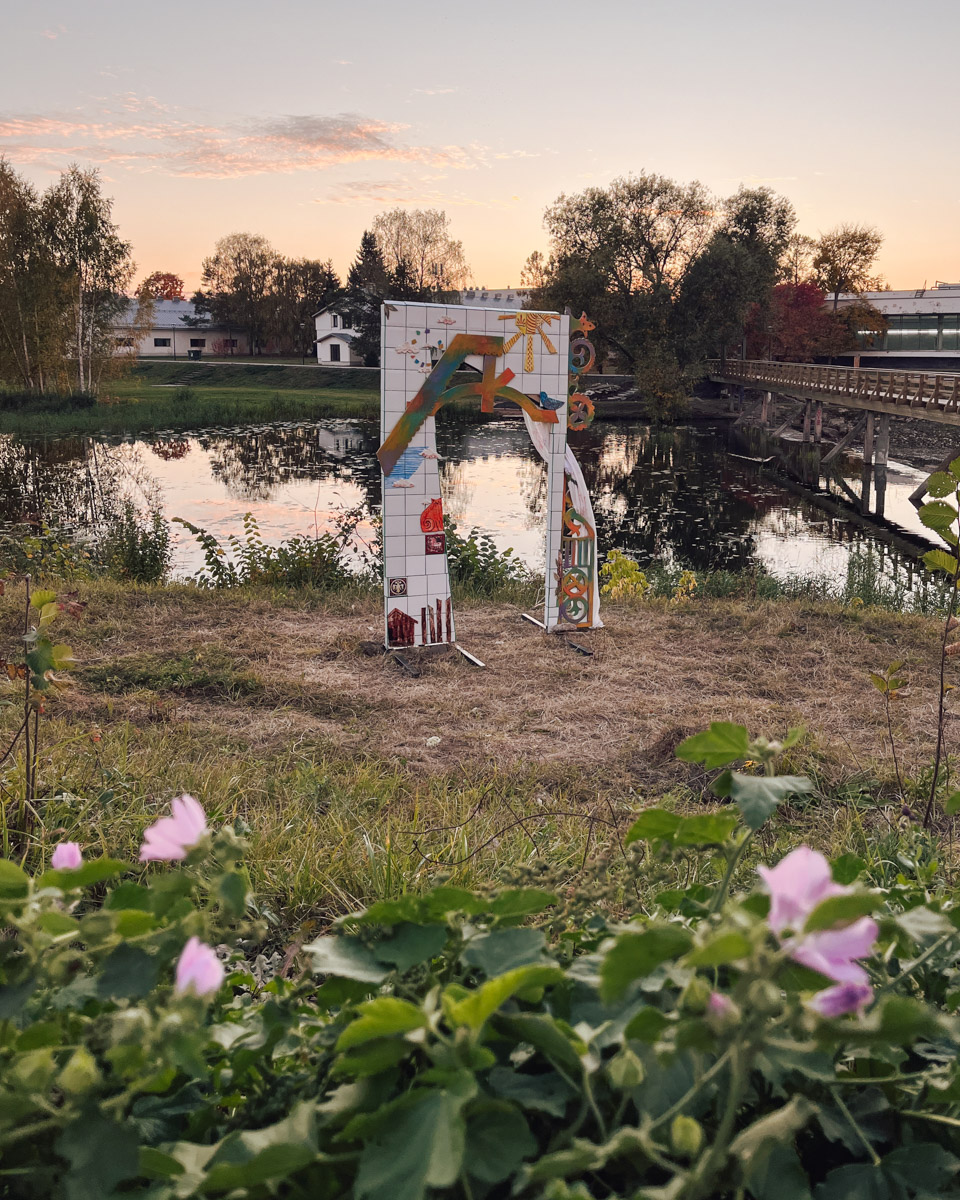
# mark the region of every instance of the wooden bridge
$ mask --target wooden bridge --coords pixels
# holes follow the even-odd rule
[[[708,375],[715,381],[737,384],[742,391],[747,388],[761,391],[760,425],[771,425],[777,394],[804,401],[803,440],[815,454],[817,479],[822,467],[828,466],[852,440],[862,436],[864,461],[861,497],[856,497],[841,479],[837,481],[864,513],[869,510],[871,483],[876,491],[876,514],[883,516],[887,465],[889,454],[891,417],[898,416],[960,427],[960,374],[838,367],[759,360],[730,359],[721,365],[719,359],[708,362]],[[824,405],[859,410],[864,414],[821,458],[819,449],[822,439],[822,412]],[[951,437],[943,445],[954,444],[941,465],[941,469],[960,455],[960,445]],[[926,481],[910,497],[918,505],[926,491]],[[787,428],[788,421],[777,433]]]
[[[804,400],[885,414],[939,422],[960,427],[960,374],[921,372],[800,364],[770,361],[729,359],[722,367],[718,359],[708,363],[709,374],[712,379]]]

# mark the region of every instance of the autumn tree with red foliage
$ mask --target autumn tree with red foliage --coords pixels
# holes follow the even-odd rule
[[[138,296],[159,300],[184,300],[184,281],[174,273],[156,271],[145,278],[140,285],[138,292]]]
[[[747,327],[747,353],[750,358],[772,358],[784,361],[807,362],[820,358],[827,358],[858,348],[857,330],[870,329],[880,336],[886,324],[880,312],[862,301],[842,307],[835,313],[825,306],[826,293],[813,282],[782,283],[772,289],[769,308],[754,306]]]

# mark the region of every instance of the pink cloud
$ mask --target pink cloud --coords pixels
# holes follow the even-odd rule
[[[0,147],[13,162],[43,164],[81,160],[188,177],[223,178],[324,169],[344,162],[383,161],[426,164],[445,169],[475,167],[476,153],[458,146],[421,146],[405,144],[398,137],[407,127],[354,113],[289,115],[218,125],[189,120],[150,97],[141,98],[129,92],[93,117],[79,112],[55,114],[31,113],[0,114]]]

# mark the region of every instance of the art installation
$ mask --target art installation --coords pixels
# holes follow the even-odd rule
[[[389,648],[435,645],[455,642],[434,417],[447,402],[477,399],[479,412],[492,413],[497,400],[518,406],[535,449],[547,464],[546,579],[543,625],[547,630],[600,628],[596,525],[583,474],[567,443],[567,429],[583,430],[593,418],[593,403],[579,391],[579,378],[595,364],[594,350],[586,335],[595,327],[584,314],[577,320],[555,313],[392,302],[381,309],[381,445],[377,453],[383,475],[385,643]]]

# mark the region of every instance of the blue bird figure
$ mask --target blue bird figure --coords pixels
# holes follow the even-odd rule
[[[543,409],[555,411],[560,409],[563,405],[563,401],[552,398],[542,391],[539,394],[539,406]]]

